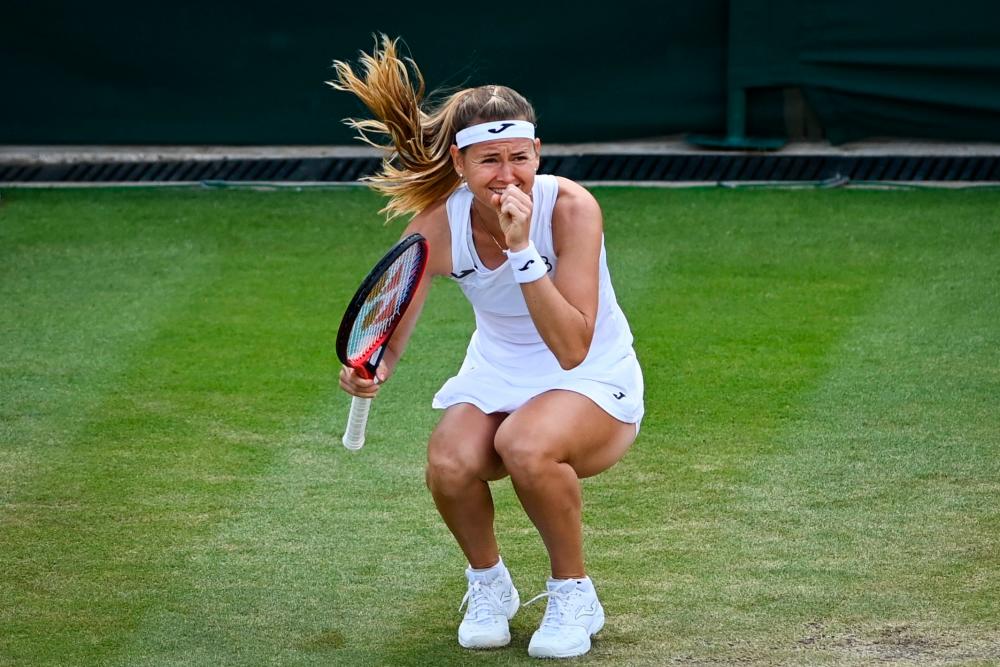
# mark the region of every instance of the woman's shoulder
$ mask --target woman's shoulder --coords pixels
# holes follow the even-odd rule
[[[553,213],[553,220],[572,220],[576,224],[581,221],[592,221],[600,229],[602,217],[600,206],[594,196],[583,186],[567,178],[556,176],[559,190]]]
[[[408,233],[421,233],[426,235],[435,233],[436,229],[442,226],[447,227],[448,217],[447,215],[446,198],[442,198],[423,210],[412,218],[407,227]]]
[[[404,235],[419,233],[427,240],[430,251],[428,270],[432,275],[447,274],[451,272],[451,238],[446,205],[447,199],[443,198],[425,209],[411,219],[405,230]]]
[[[581,185],[565,177],[555,176],[558,186],[558,197],[556,201],[556,210],[562,209],[570,214],[591,213],[600,213],[599,204],[590,191]]]

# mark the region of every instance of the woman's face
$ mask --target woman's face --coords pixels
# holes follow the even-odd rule
[[[491,141],[474,144],[466,148],[464,152],[453,146],[452,151],[453,162],[456,170],[465,180],[477,200],[489,205],[493,194],[501,194],[506,187],[512,184],[529,195],[533,186],[535,174],[540,163],[540,141],[536,139],[517,138]]]

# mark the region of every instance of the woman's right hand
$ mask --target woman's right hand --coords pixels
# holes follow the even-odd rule
[[[358,374],[356,369],[346,366],[342,366],[339,378],[340,387],[349,394],[363,398],[374,398],[380,387],[387,377],[387,370],[383,364],[380,364],[377,370],[375,379],[367,379]]]
[[[525,248],[529,239],[530,225],[532,217],[533,203],[531,195],[522,191],[513,184],[507,186],[501,195],[493,194],[491,198],[491,202],[497,213],[501,230],[508,248],[515,251],[521,250]]]

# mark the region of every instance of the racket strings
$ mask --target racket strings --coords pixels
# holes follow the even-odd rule
[[[352,360],[365,358],[371,350],[384,343],[385,334],[395,323],[400,314],[402,306],[408,302],[419,281],[422,265],[422,249],[414,244],[390,265],[369,292],[358,312],[347,343],[347,357]]]

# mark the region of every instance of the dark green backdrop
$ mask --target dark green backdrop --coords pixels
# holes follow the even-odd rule
[[[731,0],[727,79],[730,92],[743,88],[793,85],[802,88],[830,138],[836,143],[878,135],[969,140],[1000,140],[1000,4],[994,0],[913,0],[906,2],[892,0]]]
[[[1000,3],[972,0],[939,4],[882,0],[809,0],[678,0],[668,3],[618,2],[496,6],[385,1],[378,3],[259,3],[222,0],[199,3],[69,2],[13,2],[0,16],[0,143],[205,144],[344,144],[351,138],[338,119],[361,112],[353,100],[324,86],[333,58],[348,59],[371,46],[375,30],[403,36],[432,88],[502,82],[518,88],[537,105],[543,139],[564,142],[628,139],[684,133],[721,134],[727,130],[727,105],[749,90],[749,108],[741,132],[782,136],[785,129],[779,90],[802,87],[831,140],[842,141],[877,135],[1000,141]]]

